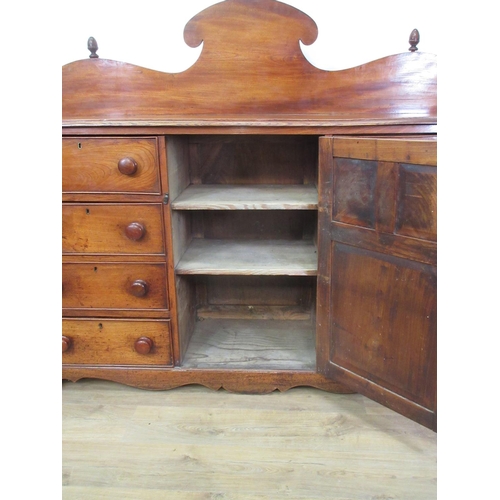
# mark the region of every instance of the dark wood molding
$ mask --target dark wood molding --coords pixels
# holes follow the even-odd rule
[[[145,389],[158,390],[165,390],[192,384],[198,384],[214,390],[224,389],[233,392],[264,394],[277,390],[286,391],[295,387],[308,386],[336,393],[354,393],[350,389],[324,376],[314,372],[279,371],[217,370],[188,370],[180,368],[170,369],[147,367],[143,368],[129,367],[88,367],[67,365],[63,367],[62,378],[73,382],[85,378],[95,378],[108,380]]]

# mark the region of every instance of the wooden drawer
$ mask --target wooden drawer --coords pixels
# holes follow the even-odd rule
[[[65,263],[62,270],[63,283],[62,302],[63,308],[126,309],[168,309],[168,303],[165,264],[123,263]]]
[[[162,206],[158,204],[150,205],[128,204],[107,204],[103,205],[93,204],[73,204],[62,206],[62,253],[127,254],[164,254],[164,246],[162,226]]]
[[[62,359],[64,364],[121,365],[173,365],[171,345],[170,322],[166,320],[153,320],[149,321],[137,320],[82,319],[64,319],[62,323],[63,347]]]
[[[62,138],[62,182],[63,192],[90,192],[157,194],[161,193],[156,139],[152,138]]]

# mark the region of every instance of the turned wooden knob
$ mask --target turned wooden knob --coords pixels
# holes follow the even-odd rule
[[[70,347],[72,343],[72,339],[66,336],[62,336],[62,351],[63,353],[67,351]]]
[[[140,337],[135,341],[134,346],[135,349],[137,353],[142,354],[146,354],[150,353],[154,345],[154,342],[148,337]]]
[[[138,168],[138,164],[137,163],[133,158],[129,157],[126,157],[121,159],[118,163],[118,169],[122,174],[127,175],[132,175],[136,173]]]
[[[137,241],[144,237],[145,232],[145,228],[142,224],[135,222],[131,222],[125,229],[125,234],[129,240]]]
[[[131,294],[137,297],[142,297],[146,295],[148,291],[148,283],[142,280],[136,280],[131,284],[129,289]]]

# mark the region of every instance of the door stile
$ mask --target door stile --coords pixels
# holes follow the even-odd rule
[[[330,329],[329,323],[330,319],[329,306],[331,302],[331,240],[331,224],[333,177],[333,142],[331,137],[319,137],[318,202],[318,264],[317,287],[316,334],[316,351],[318,371],[328,377],[327,367],[329,363]]]

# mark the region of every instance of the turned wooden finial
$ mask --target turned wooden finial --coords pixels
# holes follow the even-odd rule
[[[89,57],[92,58],[99,58],[99,55],[97,55],[98,45],[95,39],[96,38],[90,37],[88,40],[88,49],[91,53]]]
[[[419,30],[415,29],[411,32],[409,40],[410,45],[409,51],[414,52],[418,50],[417,46],[420,40]]]

